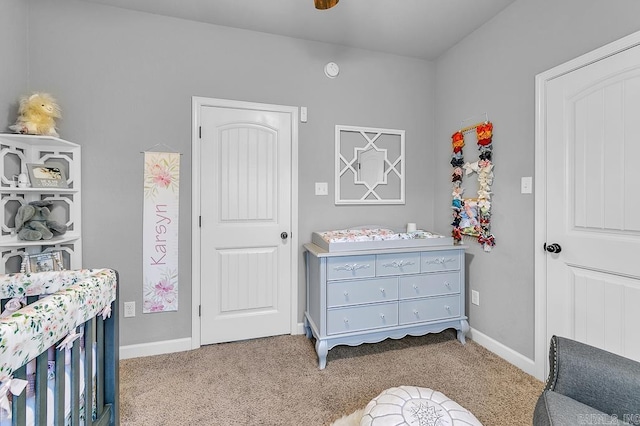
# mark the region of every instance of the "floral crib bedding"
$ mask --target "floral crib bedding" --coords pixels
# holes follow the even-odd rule
[[[47,424],[53,424],[53,400],[58,392],[55,385],[55,362],[65,362],[64,373],[65,378],[64,401],[65,419],[71,419],[69,389],[72,378],[69,353],[74,344],[80,347],[80,373],[85,371],[85,359],[91,360],[93,398],[95,399],[96,345],[92,344],[91,357],[84,357],[82,324],[95,317],[110,318],[112,303],[117,297],[117,273],[109,269],[94,269],[92,270],[63,271],[23,274],[0,275],[0,299],[7,300],[0,318],[0,425],[12,424],[12,402],[25,391],[27,399],[26,408],[27,424],[35,424],[35,397],[32,386],[27,386],[34,375],[34,360],[41,354],[50,359],[47,371]],[[27,381],[12,377],[25,365]],[[86,393],[84,374],[79,374],[80,392]],[[28,296],[39,296],[38,300],[25,306]],[[83,417],[83,396],[76,417]],[[64,352],[65,356],[55,355],[59,351]],[[92,417],[96,415],[94,402]]]
[[[26,425],[32,425],[36,424],[35,365],[35,360],[31,360],[27,365],[27,384],[24,391],[26,394]],[[71,393],[72,369],[70,361],[70,350],[62,348],[66,352],[65,357],[66,361],[64,371],[65,376],[64,405],[64,411],[65,425],[72,425],[71,398]],[[55,361],[51,359],[48,363],[47,392],[47,425],[54,425],[54,415],[53,408],[56,394],[55,377]],[[81,373],[79,376],[80,402],[79,411],[80,425],[86,425],[84,398],[85,386],[85,376]],[[0,426],[8,426],[12,425],[12,418],[11,413],[5,410],[0,410]],[[80,368],[80,372],[84,371],[85,366],[84,345],[81,345]],[[92,368],[92,383],[94,387],[94,396],[95,390],[96,369]],[[92,355],[93,365],[95,365],[96,354],[94,345]],[[92,406],[92,416],[95,416],[95,397]],[[51,347],[48,351],[50,352],[56,348]]]

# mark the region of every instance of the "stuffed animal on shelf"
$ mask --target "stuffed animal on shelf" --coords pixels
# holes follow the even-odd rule
[[[18,113],[19,114],[15,124],[8,127],[12,130],[17,133],[36,135],[59,136],[56,130],[55,118],[61,118],[61,111],[56,101],[50,94],[44,93],[35,93],[29,96],[21,98]]]
[[[51,239],[55,235],[61,235],[66,232],[67,226],[56,221],[49,220],[50,212],[49,206],[53,204],[51,201],[41,200],[43,201],[34,201],[20,207],[17,212],[15,219],[15,229],[19,239],[28,241],[47,240]]]

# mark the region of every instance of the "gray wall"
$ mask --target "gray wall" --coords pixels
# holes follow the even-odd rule
[[[481,307],[470,305],[470,325],[523,355],[533,358],[534,333],[533,232],[533,196],[519,194],[520,176],[533,176],[534,130],[534,75],[639,29],[640,1],[562,0],[519,0],[445,54],[434,64],[425,61],[202,24],[71,1],[29,0],[27,49],[26,8],[21,0],[0,0],[0,55],[16,59],[4,62],[0,80],[0,125],[9,124],[15,117],[15,100],[26,89],[52,91],[63,107],[64,119],[60,122],[61,136],[83,145],[83,176],[84,262],[87,267],[109,266],[121,271],[121,301],[134,300],[141,304],[141,150],[163,142],[183,152],[181,205],[180,312],[144,315],[122,321],[122,345],[189,337],[190,331],[191,250],[190,246],[191,96],[195,95],[309,107],[309,123],[300,125],[299,176],[299,242],[304,242],[313,230],[337,228],[362,223],[379,223],[400,227],[409,220],[442,233],[450,232],[450,136],[463,119],[486,111],[495,125],[495,169],[493,230],[499,244],[489,255],[473,242],[468,243],[469,285],[481,293]],[[339,124],[400,128],[407,130],[407,205],[403,207],[334,207],[332,189],[329,197],[313,196],[314,181],[333,182],[333,126]],[[321,67],[331,59],[342,65],[339,79],[326,80]],[[305,293],[301,270],[299,281],[301,302]]]
[[[28,87],[28,66],[27,41],[28,37],[27,14],[27,4],[21,0],[0,0],[0,53],[2,57],[2,64],[0,68],[0,131],[4,131],[8,125],[13,124],[16,118],[18,103],[20,96],[25,95]]]
[[[60,136],[82,145],[84,263],[86,267],[113,267],[121,273],[121,302],[136,300],[139,314],[134,318],[121,320],[121,344],[125,345],[190,337],[191,333],[191,95],[308,107],[310,121],[299,126],[299,243],[308,242],[312,231],[345,227],[364,223],[378,223],[398,227],[413,221],[426,228],[433,227],[433,181],[434,64],[426,61],[180,20],[70,0],[29,0],[29,86],[35,90],[47,90],[56,96],[63,110],[64,119],[60,121]],[[142,288],[141,282],[142,156],[140,152],[161,142],[183,152],[180,212],[180,310],[175,313],[141,314]],[[334,207],[332,188],[329,197],[314,197],[314,182],[327,182],[333,188],[334,124],[406,129],[407,206],[355,207]],[[331,81],[324,76],[323,65],[331,60],[340,64],[340,77]],[[301,257],[299,278],[301,319],[304,284]]]
[[[598,0],[519,0],[442,56],[436,62],[436,164],[434,172],[436,182],[435,225],[440,233],[450,230],[450,176],[451,134],[460,127],[460,120],[486,111],[494,125],[494,156],[495,170],[492,228],[498,244],[490,254],[484,253],[476,242],[471,241],[467,256],[470,288],[480,291],[480,306],[470,305],[469,315],[471,326],[532,360],[534,353],[534,275],[533,266],[534,250],[542,250],[533,246],[533,195],[520,195],[520,177],[534,175],[534,78],[537,74],[640,29],[640,2],[633,0],[602,1]],[[478,155],[474,143],[466,145],[465,156]]]

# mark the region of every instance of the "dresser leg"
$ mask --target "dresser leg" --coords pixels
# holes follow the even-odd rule
[[[326,341],[322,340],[316,340],[316,346],[315,344],[317,355],[318,355],[319,365],[319,369],[323,370],[326,366],[326,360],[328,352],[328,346]]]
[[[465,336],[468,332],[470,328],[467,320],[462,320],[460,321],[461,325],[461,330],[460,328],[457,332],[457,339],[463,344],[467,343],[466,342]]]
[[[305,315],[304,320],[304,328],[306,337],[310,339],[312,336],[312,331],[309,323]]]

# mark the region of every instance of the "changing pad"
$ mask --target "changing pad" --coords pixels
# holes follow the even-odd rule
[[[357,228],[316,232],[312,233],[312,242],[316,245],[328,251],[333,252],[390,248],[399,248],[428,246],[449,245],[453,244],[453,238],[447,237],[422,230],[411,232],[397,232],[391,229],[379,227],[359,227]]]

